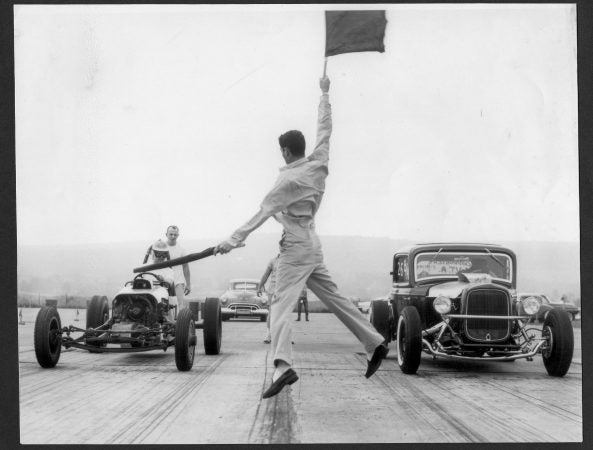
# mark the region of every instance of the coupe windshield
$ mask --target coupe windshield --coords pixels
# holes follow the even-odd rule
[[[233,283],[232,288],[234,290],[257,290],[257,283],[253,282],[236,282],[238,283]]]
[[[415,276],[416,280],[418,281],[430,278],[448,278],[459,275],[461,273],[477,273],[490,275],[492,278],[504,280],[510,282],[512,277],[512,260],[507,254],[491,252],[485,250],[484,253],[440,251],[422,253],[417,255],[414,262]]]

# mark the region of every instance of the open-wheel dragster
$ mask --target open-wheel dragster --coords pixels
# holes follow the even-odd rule
[[[138,273],[133,280],[126,282],[123,289],[119,291],[112,301],[110,318],[107,296],[94,296],[88,305],[85,329],[71,325],[62,327],[60,316],[56,307],[50,306],[42,307],[37,316],[34,329],[34,345],[37,361],[44,368],[54,368],[59,360],[62,348],[76,348],[95,353],[114,353],[141,352],[155,350],[166,350],[173,346],[175,350],[175,360],[178,370],[187,371],[192,369],[197,342],[196,329],[203,329],[204,350],[206,354],[219,354],[221,345],[222,329],[222,318],[219,298],[207,298],[203,304],[201,320],[198,312],[186,307],[177,312],[177,305],[171,302],[174,290],[150,270],[182,264],[209,256],[213,254],[213,248],[164,262],[134,268],[134,273]]]

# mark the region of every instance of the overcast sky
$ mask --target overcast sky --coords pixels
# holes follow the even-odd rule
[[[355,5],[180,6],[112,5],[15,6],[15,18],[17,228],[18,244],[75,244],[157,239],[171,223],[181,227],[181,239],[212,238],[214,244],[252,217],[283,164],[276,137],[288,129],[301,129],[313,147],[325,45],[324,9],[361,9]],[[320,235],[365,235],[428,241],[471,241],[552,240],[575,241],[579,240],[576,44],[575,5],[425,5],[385,5],[387,21],[384,53],[371,52],[337,55],[327,60],[334,129],[331,140],[330,169],[324,200],[316,220]],[[280,226],[272,218],[258,232],[280,232]]]

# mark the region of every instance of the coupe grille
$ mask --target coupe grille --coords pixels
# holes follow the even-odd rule
[[[476,289],[468,292],[466,300],[466,314],[471,315],[500,316],[506,316],[510,315],[510,300],[506,291],[499,290],[498,289]],[[465,322],[465,331],[468,338],[480,342],[492,342],[501,341],[507,338],[510,332],[510,324],[508,320],[492,319],[467,319]]]

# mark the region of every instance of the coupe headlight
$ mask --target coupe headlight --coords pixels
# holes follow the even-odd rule
[[[263,298],[261,298],[261,303],[264,305],[268,304],[267,303],[267,299]]]
[[[227,301],[227,299],[225,298],[221,298],[221,303],[225,304]]]
[[[529,297],[523,300],[522,301],[522,307],[526,314],[531,315],[536,314],[540,308],[541,305],[540,302],[537,298],[533,297]]]
[[[447,297],[443,296],[438,296],[433,302],[433,306],[436,311],[440,314],[446,314],[450,312],[451,308],[451,299]]]

